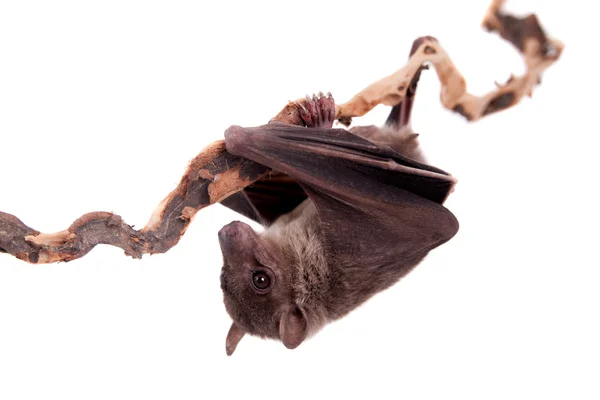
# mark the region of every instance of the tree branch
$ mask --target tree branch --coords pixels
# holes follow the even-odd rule
[[[483,96],[476,96],[467,92],[464,78],[435,38],[429,36],[420,38],[415,41],[407,65],[393,74],[374,83],[357,94],[348,102],[336,107],[336,118],[346,126],[350,125],[352,117],[362,116],[379,104],[394,106],[400,103],[407,97],[412,83],[427,62],[434,66],[441,84],[441,102],[446,108],[462,115],[469,121],[475,121],[485,116],[508,108],[515,105],[526,95],[531,97],[534,86],[540,83],[542,73],[560,58],[564,45],[559,41],[547,38],[535,15],[519,18],[503,13],[502,8],[504,0],[493,0],[484,18],[482,25],[490,32],[497,31],[501,37],[513,44],[523,55],[526,66],[526,73],[518,78],[513,76],[503,85],[497,85],[497,89]]]
[[[100,243],[119,247],[132,258],[141,258],[143,254],[164,253],[177,244],[198,211],[207,206],[219,202],[259,180],[271,172],[268,168],[249,160],[231,155],[225,150],[225,143],[221,140],[210,145],[190,162],[178,186],[157,206],[145,228],[137,231],[124,222],[120,216],[106,212],[94,212],[83,215],[64,231],[46,234],[29,227],[13,215],[0,212],[0,252],[8,253],[24,261],[36,264],[69,261],[82,257]],[[547,38],[534,15],[519,19],[501,12],[503,0],[493,0],[482,24],[490,31],[496,31],[523,53],[527,68],[524,76],[510,79],[505,85],[482,97],[477,97],[466,92],[466,81],[434,37],[421,37],[414,42],[407,65],[393,74],[374,83],[356,95],[348,102],[336,107],[336,119],[349,126],[352,117],[364,115],[378,104],[395,106],[401,104],[401,124],[407,124],[419,76],[426,63],[432,63],[442,85],[441,100],[445,107],[462,115],[472,121],[514,105],[525,95],[531,95],[534,86],[539,83],[542,72],[558,59],[564,46],[559,42]],[[303,125],[296,105],[306,100],[302,99],[287,104],[272,121]]]
[[[99,244],[106,244],[119,247],[128,255],[134,258],[141,258],[143,254],[164,253],[177,244],[198,211],[207,206],[218,202],[263,177],[268,172],[268,168],[249,160],[231,155],[225,149],[225,142],[221,140],[210,145],[190,162],[178,186],[156,208],[146,226],[140,230],[136,230],[124,222],[120,216],[106,212],[94,212],[83,215],[64,231],[46,234],[30,228],[13,215],[0,212],[0,251],[7,253],[27,262],[39,264],[73,260],[82,257]]]

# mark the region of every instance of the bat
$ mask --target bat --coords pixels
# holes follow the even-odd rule
[[[226,340],[226,353],[231,356],[244,334],[279,340],[289,349],[294,349],[328,323],[346,315],[375,294],[390,287],[419,264],[430,251],[451,239],[459,229],[457,219],[443,204],[457,181],[447,173],[425,164],[418,140],[408,124],[406,103],[394,106],[384,127],[369,126],[334,130],[335,107],[332,97],[320,95],[297,105],[304,127],[276,122],[250,129],[232,125],[225,133],[226,151],[269,167],[276,172],[224,201],[224,205],[261,223],[266,228],[259,234],[243,222],[235,221],[223,227],[218,234],[223,260],[220,280],[225,307],[233,321]]]
[[[113,212],[93,212],[84,214],[63,231],[45,234],[28,226],[12,214],[0,212],[0,251],[34,264],[70,261],[83,257],[98,244],[118,246],[130,257],[140,258],[145,254],[164,253],[177,244],[198,211],[218,202],[265,226],[261,235],[237,220],[219,231],[223,262],[221,281],[225,307],[233,321],[225,344],[230,356],[245,333],[281,340],[286,347],[294,349],[328,323],[344,316],[375,294],[390,287],[419,264],[430,251],[451,239],[459,229],[457,219],[443,204],[457,182],[450,174],[427,164],[409,122],[416,87],[421,71],[431,65],[435,69],[441,85],[440,99],[444,107],[472,121],[514,106],[540,83],[542,72],[558,60],[565,45],[546,36],[535,15],[518,18],[502,12],[503,1],[492,1],[484,19],[484,27],[512,43],[522,54],[527,65],[524,76],[511,78],[486,95],[476,96],[467,92],[466,81],[435,37],[424,36],[415,40],[407,63],[403,68],[365,88],[346,103],[336,106],[331,96],[321,95],[288,104],[269,124],[252,128],[233,126],[225,132],[225,139],[213,143],[191,160],[178,186],[161,201],[143,228],[135,229]],[[379,104],[393,107],[384,125],[333,129],[334,120],[349,127],[352,118],[364,115]]]

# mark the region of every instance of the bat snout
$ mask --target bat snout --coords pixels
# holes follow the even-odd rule
[[[251,227],[244,223],[239,221],[235,221],[225,226],[218,232],[219,243],[224,254],[236,254],[241,252],[250,248],[253,242],[253,237],[255,234]]]
[[[222,227],[218,234],[220,240],[238,239],[242,239],[249,236],[248,234],[248,230],[252,230],[248,225],[242,222],[238,221],[234,221]]]
[[[239,231],[233,223],[232,223],[225,226],[218,232],[218,236],[220,241],[226,241],[234,239],[238,237],[238,231]]]

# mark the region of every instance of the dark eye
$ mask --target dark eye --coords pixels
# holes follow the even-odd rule
[[[254,287],[258,290],[264,290],[268,288],[271,284],[271,279],[269,275],[264,271],[254,271],[252,274],[252,283]]]

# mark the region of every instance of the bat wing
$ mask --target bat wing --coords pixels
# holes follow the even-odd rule
[[[307,194],[297,181],[293,178],[282,173],[275,173],[267,176],[247,187],[243,190],[232,195],[221,201],[221,204],[251,219],[264,225],[272,223],[280,216],[286,214],[294,209],[307,198]]]
[[[404,157],[388,148],[380,147],[343,129],[307,128],[278,123],[272,123],[254,128],[230,127],[225,134],[227,150],[233,154],[247,158],[281,172],[296,180],[314,202],[318,210],[327,251],[339,262],[357,265],[367,263],[377,267],[394,265],[396,269],[402,264],[413,265],[431,250],[452,238],[458,230],[458,223],[453,214],[442,205],[457,181],[444,171]]]

